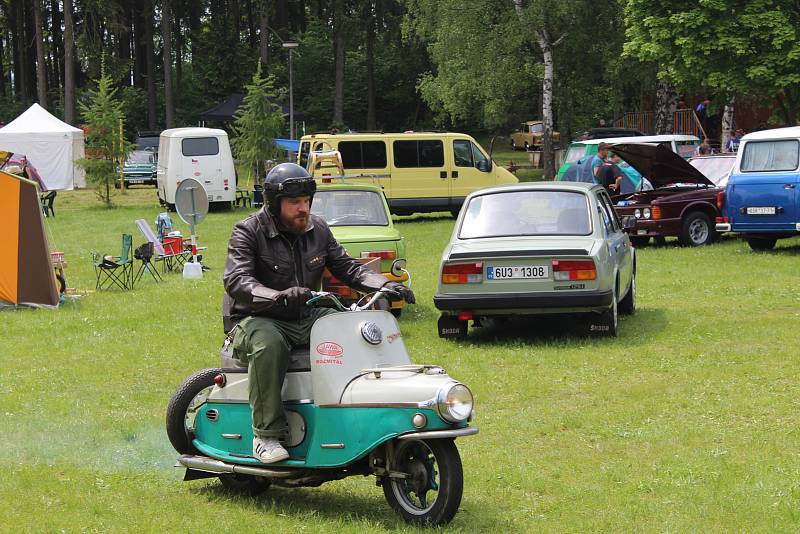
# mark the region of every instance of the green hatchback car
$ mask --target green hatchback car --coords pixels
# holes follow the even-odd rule
[[[405,242],[399,231],[394,227],[385,196],[380,187],[366,184],[353,184],[352,183],[318,183],[311,210],[312,214],[322,217],[331,228],[333,234],[352,257],[359,259],[380,272],[390,280],[405,283],[410,280],[409,273],[405,270],[406,258]],[[360,295],[327,273],[323,280],[323,290],[334,293],[346,303],[353,303]],[[396,317],[400,316],[405,301],[399,300],[390,303],[390,310]]]
[[[137,184],[148,185],[157,185],[156,166],[156,154],[149,150],[136,150],[129,154],[123,166],[123,176],[126,187]]]

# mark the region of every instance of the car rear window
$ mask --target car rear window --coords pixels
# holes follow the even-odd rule
[[[219,145],[217,137],[206,137],[204,138],[186,138],[182,140],[182,152],[184,156],[194,156],[215,155],[219,153]]]
[[[384,202],[380,193],[374,191],[358,190],[318,190],[315,194],[311,209],[312,213],[321,217],[331,226],[388,226],[389,222]]]
[[[512,236],[560,235],[587,235],[591,233],[591,222],[588,203],[585,195],[579,192],[534,190],[502,192],[473,197],[466,208],[465,214],[458,234],[460,239]]]
[[[751,141],[745,144],[740,167],[742,172],[777,171],[784,171],[795,170],[798,165],[798,156],[800,152],[800,143],[792,138],[787,140]]]

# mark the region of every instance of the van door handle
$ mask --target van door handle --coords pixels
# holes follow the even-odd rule
[[[458,178],[459,175],[459,171],[452,171],[451,174],[452,178]]]
[[[784,189],[794,189],[796,187],[795,184],[784,184]]]
[[[440,178],[442,179],[446,179],[447,177],[447,171],[440,171]]]

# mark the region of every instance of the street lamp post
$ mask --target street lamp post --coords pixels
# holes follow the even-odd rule
[[[295,140],[294,120],[293,97],[293,79],[292,56],[292,51],[300,45],[296,42],[285,41],[287,42],[282,42],[282,47],[288,50],[289,58],[288,57],[289,75],[289,105],[290,139]]]

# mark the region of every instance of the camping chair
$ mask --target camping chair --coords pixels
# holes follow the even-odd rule
[[[55,197],[56,197],[57,191],[51,191],[46,194],[41,196],[40,197],[41,206],[44,216],[47,217],[49,212],[55,218],[54,212],[53,205]]]
[[[161,277],[152,261],[155,253],[153,243],[148,241],[138,247],[134,252],[134,258],[139,259],[141,263],[137,271],[133,277],[133,281],[132,286],[138,283],[146,271],[149,272],[151,276],[156,282],[163,281],[163,278]]]
[[[132,289],[133,285],[133,260],[131,256],[132,248],[132,236],[129,234],[122,234],[122,246],[120,255],[116,257],[106,256],[102,256],[95,252],[92,253],[96,276],[96,289],[110,288],[115,286],[123,290]]]

